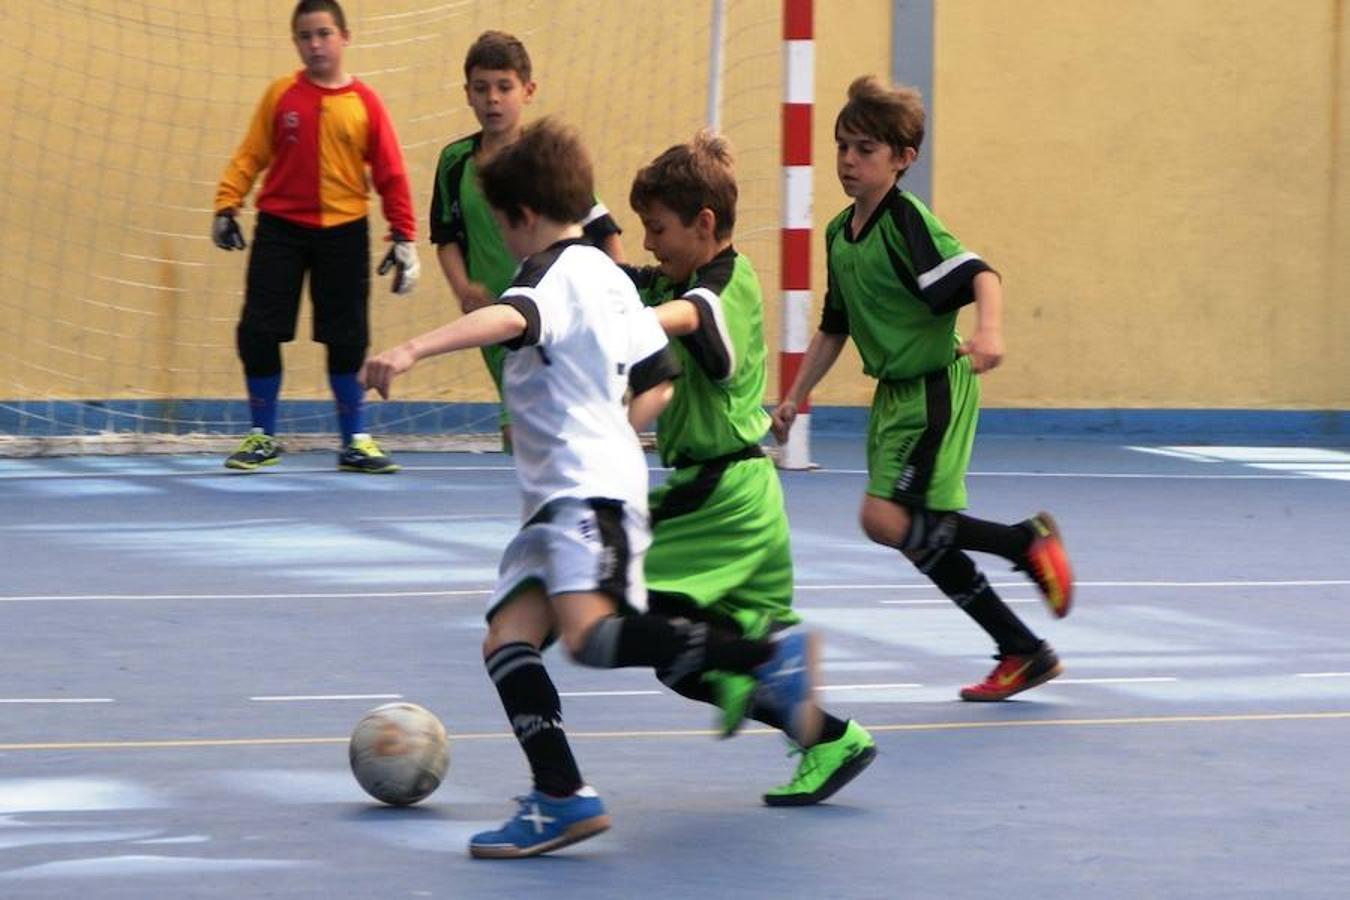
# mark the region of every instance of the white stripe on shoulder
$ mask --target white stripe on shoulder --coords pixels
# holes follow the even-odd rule
[[[581,222],[583,226],[587,225],[609,214],[607,207],[602,202],[596,202]]]
[[[537,301],[537,292],[535,287],[531,286],[518,286],[512,285],[504,290],[498,299],[505,299],[514,296],[522,297],[533,301]]]
[[[919,275],[917,280],[920,288],[925,289],[937,282],[965,263],[980,259],[979,255],[969,250],[945,260],[937,266]]]
[[[718,338],[722,344],[728,361],[727,380],[736,370],[735,348],[725,321],[721,300],[718,294],[704,287],[697,287],[686,292],[684,296],[694,295],[706,301],[713,313],[714,323]]]

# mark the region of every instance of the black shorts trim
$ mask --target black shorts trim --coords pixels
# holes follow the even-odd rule
[[[694,460],[688,457],[677,457],[674,464],[677,469],[698,465],[701,469],[693,481],[674,487],[666,493],[660,505],[651,512],[652,526],[664,520],[691,513],[700,509],[716,490],[721,478],[729,466],[734,462],[765,456],[763,449],[760,445],[749,445],[736,451],[704,461]]]
[[[911,508],[925,508],[928,489],[934,474],[938,454],[951,421],[951,385],[947,368],[924,375],[926,425],[901,470],[891,495],[892,502]]]
[[[631,551],[627,533],[624,527],[624,504],[618,500],[590,499],[588,503],[595,513],[601,545],[603,549],[597,575],[598,591],[607,595],[624,605],[628,603],[629,584],[628,577],[631,558]]]

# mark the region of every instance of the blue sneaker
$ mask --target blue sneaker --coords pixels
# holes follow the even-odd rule
[[[603,803],[593,788],[585,786],[567,798],[556,798],[534,791],[525,796],[515,798],[519,805],[516,814],[499,829],[476,834],[470,839],[469,850],[473,858],[524,858],[544,853],[584,840],[607,830],[610,824]]]
[[[787,734],[801,746],[812,746],[817,742],[823,723],[823,716],[814,701],[814,686],[816,682],[817,652],[815,635],[810,633],[793,633],[776,637],[774,654],[769,660],[754,670],[753,675],[758,683],[753,702],[775,711],[786,725]]]

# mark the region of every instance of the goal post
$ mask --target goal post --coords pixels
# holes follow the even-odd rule
[[[9,77],[0,86],[0,111],[10,125],[0,132],[0,261],[0,453],[226,449],[249,427],[243,379],[233,340],[242,299],[246,254],[220,252],[208,239],[215,185],[269,82],[300,67],[289,38],[289,3],[86,0],[78,4],[10,3],[0,55]],[[370,305],[374,351],[459,315],[424,231],[439,148],[478,129],[463,93],[463,53],[480,32],[493,27],[519,35],[531,53],[539,89],[525,119],[555,114],[579,128],[595,162],[598,192],[624,229],[624,251],[633,262],[644,259],[641,230],[626,203],[632,174],[661,150],[711,123],[728,136],[736,153],[740,195],[736,246],[752,259],[766,288],[779,281],[780,157],[780,26],[773,0],[711,0],[707,5],[609,0],[343,0],[352,36],[345,68],[375,89],[391,112],[412,186],[424,276],[412,296],[394,297],[386,279],[373,278]],[[496,431],[496,393],[476,353],[431,359],[401,380],[391,401],[368,404],[369,429],[390,447],[447,445]],[[308,303],[304,302],[295,342],[285,345],[278,431],[289,446],[336,446],[336,420],[321,346],[311,342]],[[371,196],[372,263],[382,254],[386,224]],[[781,316],[771,299],[765,313],[771,343]],[[251,243],[254,221],[251,197],[240,221]]]

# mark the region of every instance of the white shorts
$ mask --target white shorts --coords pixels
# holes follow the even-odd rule
[[[651,541],[649,516],[618,500],[562,498],[549,503],[522,528],[505,550],[499,566],[499,578],[488,605],[487,618],[491,619],[498,606],[532,583],[540,584],[548,596],[576,592],[598,592],[614,598],[621,606],[645,612],[647,595],[643,572],[645,555]]]

